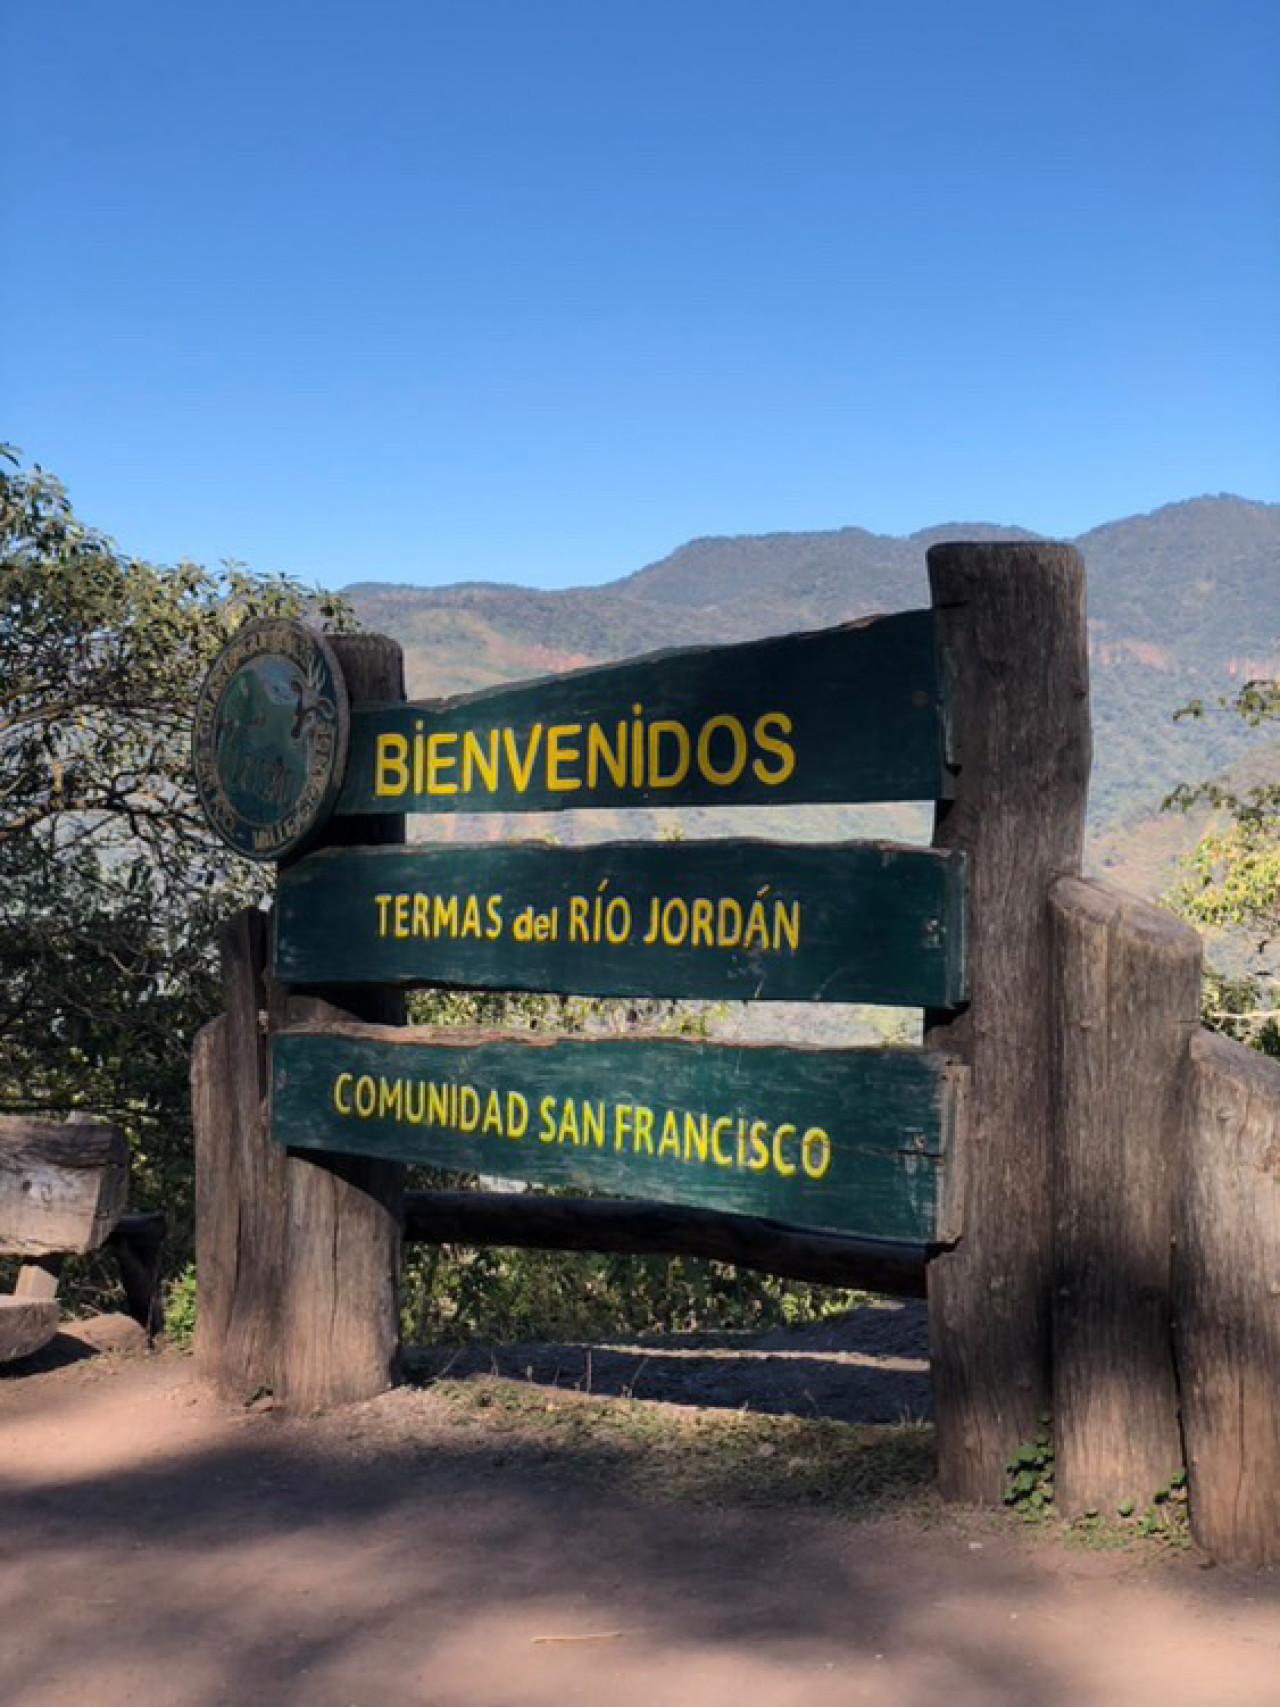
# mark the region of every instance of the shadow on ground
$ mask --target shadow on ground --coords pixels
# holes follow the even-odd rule
[[[662,1468],[662,1410],[648,1436],[529,1430],[525,1406],[513,1432],[500,1402],[486,1409],[450,1401],[444,1389],[405,1390],[324,1417],[295,1419],[218,1403],[195,1381],[189,1360],[158,1356],[68,1367],[0,1390],[0,1699],[9,1707],[58,1707],[83,1697],[105,1707],[146,1699],[170,1707],[545,1707],[607,1702],[607,1707],[835,1707],[863,1701],[903,1707],[1066,1707],[1070,1703],[1271,1703],[1280,1659],[1273,1578],[1187,1570],[1147,1583],[1109,1561],[1085,1558],[1064,1569],[1061,1552],[1030,1548],[992,1522],[946,1519],[927,1496],[914,1516],[857,1521],[821,1506],[756,1508],[721,1498],[712,1454],[698,1498],[675,1497],[659,1473],[638,1486],[629,1471],[638,1456]],[[583,1416],[614,1407],[564,1392],[544,1403]],[[1203,1585],[1214,1577],[1234,1588],[1216,1609]],[[747,1425],[689,1417],[690,1429]]]
[[[407,1377],[415,1382],[493,1376],[590,1394],[770,1414],[874,1423],[924,1420],[930,1413],[927,1316],[924,1305],[886,1301],[814,1324],[759,1333],[660,1334],[629,1342],[412,1347],[407,1357]]]

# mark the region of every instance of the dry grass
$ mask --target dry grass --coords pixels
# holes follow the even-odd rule
[[[923,1424],[861,1425],[819,1419],[707,1410],[627,1399],[603,1399],[492,1377],[464,1380],[434,1382],[431,1392],[455,1425],[482,1430],[489,1443],[515,1453],[531,1450],[572,1452],[580,1462],[596,1464],[638,1496],[697,1504],[765,1506],[813,1504],[862,1518],[884,1515],[910,1500],[916,1515],[937,1514],[932,1427]]]

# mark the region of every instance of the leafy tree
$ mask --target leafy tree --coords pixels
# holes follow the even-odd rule
[[[190,727],[195,695],[210,661],[239,624],[252,616],[309,613],[327,621],[345,621],[346,609],[338,599],[313,600],[290,578],[258,576],[233,567],[216,574],[189,562],[163,568],[128,557],[77,519],[62,484],[38,467],[26,471],[7,447],[0,451],[0,1111],[61,1115],[79,1106],[122,1123],[134,1147],[134,1198],[167,1210],[183,1245],[191,1208],[187,1058],[193,1032],[218,1007],[213,948],[217,920],[261,894],[261,876],[223,851],[204,823],[190,780]]]
[[[1272,1054],[1280,1056],[1280,951],[1280,782],[1266,779],[1238,784],[1215,780],[1195,785],[1181,784],[1164,803],[1183,812],[1206,807],[1213,816],[1185,864],[1183,879],[1169,900],[1184,917],[1223,936],[1234,945],[1240,965],[1235,975],[1212,969],[1206,977],[1204,1022]],[[1255,729],[1280,718],[1280,681],[1252,680],[1219,705]],[[1194,702],[1177,715],[1202,719],[1207,713],[1203,702]]]

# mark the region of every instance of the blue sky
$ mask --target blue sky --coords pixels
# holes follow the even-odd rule
[[[1069,7],[932,0],[396,0],[174,4],[172,0],[0,0],[0,171],[5,257],[0,273],[0,435],[63,477],[83,518],[154,560],[234,558],[318,582],[508,580],[549,586],[604,581],[653,561],[692,536],[860,525],[888,533],[977,518],[1063,534],[1205,491],[1280,499],[1280,7],[1257,0],[1084,0]]]

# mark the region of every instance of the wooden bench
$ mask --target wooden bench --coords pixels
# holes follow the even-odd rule
[[[57,1291],[63,1258],[99,1249],[117,1229],[127,1204],[128,1150],[124,1135],[114,1125],[84,1117],[61,1122],[0,1116],[0,1256],[22,1259],[13,1293],[0,1296],[0,1364],[27,1356],[49,1343],[60,1324]]]

